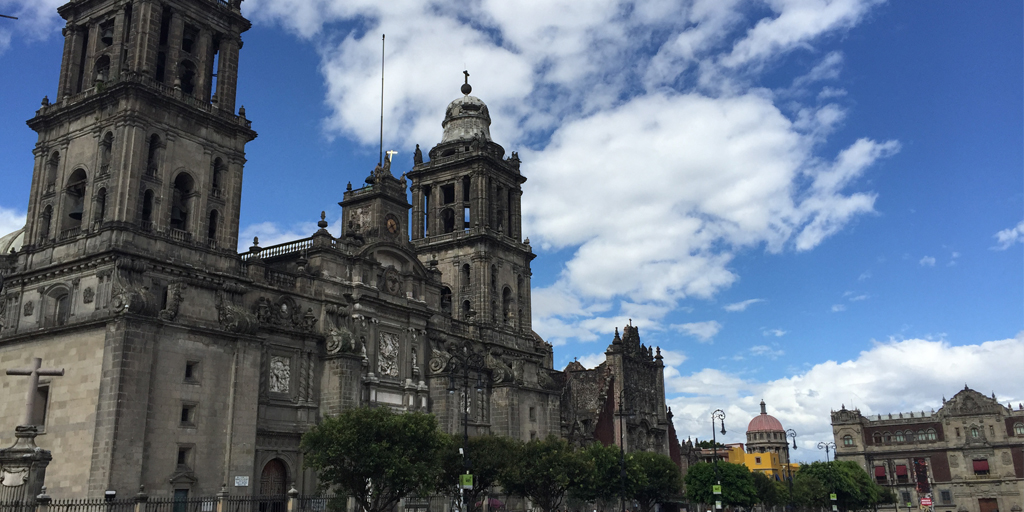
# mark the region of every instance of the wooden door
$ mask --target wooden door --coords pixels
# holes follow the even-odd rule
[[[980,512],[998,512],[997,500],[992,498],[979,498],[979,506]]]

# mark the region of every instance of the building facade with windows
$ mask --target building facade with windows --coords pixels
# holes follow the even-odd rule
[[[604,437],[629,451],[643,449],[669,454],[674,438],[665,402],[660,354],[641,344],[635,327],[613,342],[606,365],[575,380],[553,369],[552,347],[533,331],[531,319],[531,247],[521,230],[522,162],[489,137],[489,108],[465,86],[440,119],[439,142],[424,155],[419,148],[399,171],[389,155],[357,186],[338,187],[343,224],[338,238],[329,233],[323,212],[312,236],[270,247],[237,250],[245,148],[257,135],[235,95],[243,33],[250,28],[237,0],[72,0],[57,10],[66,22],[56,95],[45,97],[28,126],[38,133],[35,155],[25,228],[0,240],[0,364],[21,368],[36,358],[66,374],[41,380],[30,422],[41,431],[36,443],[54,454],[45,483],[53,498],[100,497],[109,489],[128,497],[144,486],[152,496],[210,496],[226,485],[230,494],[281,494],[291,482],[304,494],[316,489],[316,477],[304,468],[299,438],[322,417],[363,405],[434,413],[444,431],[501,435],[526,440],[554,435]],[[21,380],[6,377],[0,395],[0,442],[10,442],[26,402]],[[624,401],[633,414],[597,432],[597,417]],[[566,396],[578,397],[587,414],[561,407]]]
[[[994,396],[988,397],[965,386],[937,411],[865,416],[858,410],[842,408],[831,415],[837,459],[857,461],[879,484],[891,488],[902,507],[909,503],[917,508],[925,497],[931,498],[934,510],[955,512],[1020,512],[1024,503],[1024,406],[1001,405]]]

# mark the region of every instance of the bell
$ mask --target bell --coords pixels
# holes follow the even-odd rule
[[[177,206],[173,206],[171,214],[171,223],[178,223],[183,222],[184,218],[183,213],[181,208]]]
[[[108,46],[113,43],[113,30],[109,27],[104,29],[101,35],[101,40],[104,44]]]
[[[68,215],[72,219],[80,221],[83,216],[83,208],[81,204],[75,204],[72,208]]]

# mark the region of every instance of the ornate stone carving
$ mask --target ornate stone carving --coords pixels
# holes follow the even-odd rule
[[[269,386],[269,391],[277,393],[288,393],[290,388],[290,359],[282,356],[272,356],[270,363]]]
[[[399,377],[398,356],[400,346],[399,341],[399,336],[393,333],[381,332],[379,336],[378,365],[378,371],[380,375],[390,377]]]
[[[95,293],[92,287],[86,287],[83,292],[83,303],[88,304],[93,303],[95,298]]]
[[[175,319],[178,313],[179,306],[183,300],[182,291],[187,288],[187,284],[183,283],[173,283],[168,286],[166,299],[167,307],[159,312],[159,317],[167,322]]]
[[[113,312],[120,314],[130,313],[135,314],[140,314],[149,310],[148,289],[130,285],[126,285],[115,290],[111,301]]]
[[[383,283],[382,284],[384,290],[393,295],[401,295],[402,280],[398,271],[394,267],[390,267],[384,271],[382,278]]]
[[[512,368],[507,365],[501,358],[501,353],[500,349],[491,349],[485,357],[485,367],[491,371],[492,382],[496,383],[508,382],[514,380],[514,374]]]
[[[24,316],[28,317],[33,315],[34,311],[34,302],[30,300],[26,301],[23,307],[23,312]]]
[[[452,355],[446,351],[435,348],[432,351],[432,356],[429,362],[429,368],[432,373],[441,373],[447,368],[452,358]]]
[[[218,293],[216,308],[218,312],[218,320],[222,327],[227,331],[241,334],[252,334],[258,329],[259,323],[255,315],[247,311],[243,308],[225,302],[222,296]]]
[[[354,341],[354,337],[350,330],[344,327],[332,328],[328,331],[326,338],[326,349],[328,353],[333,354],[344,352],[357,352]]]

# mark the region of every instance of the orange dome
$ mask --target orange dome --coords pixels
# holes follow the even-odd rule
[[[757,431],[783,431],[785,430],[779,421],[774,417],[766,413],[766,403],[762,400],[760,404],[761,408],[761,413],[749,422],[747,432]]]

